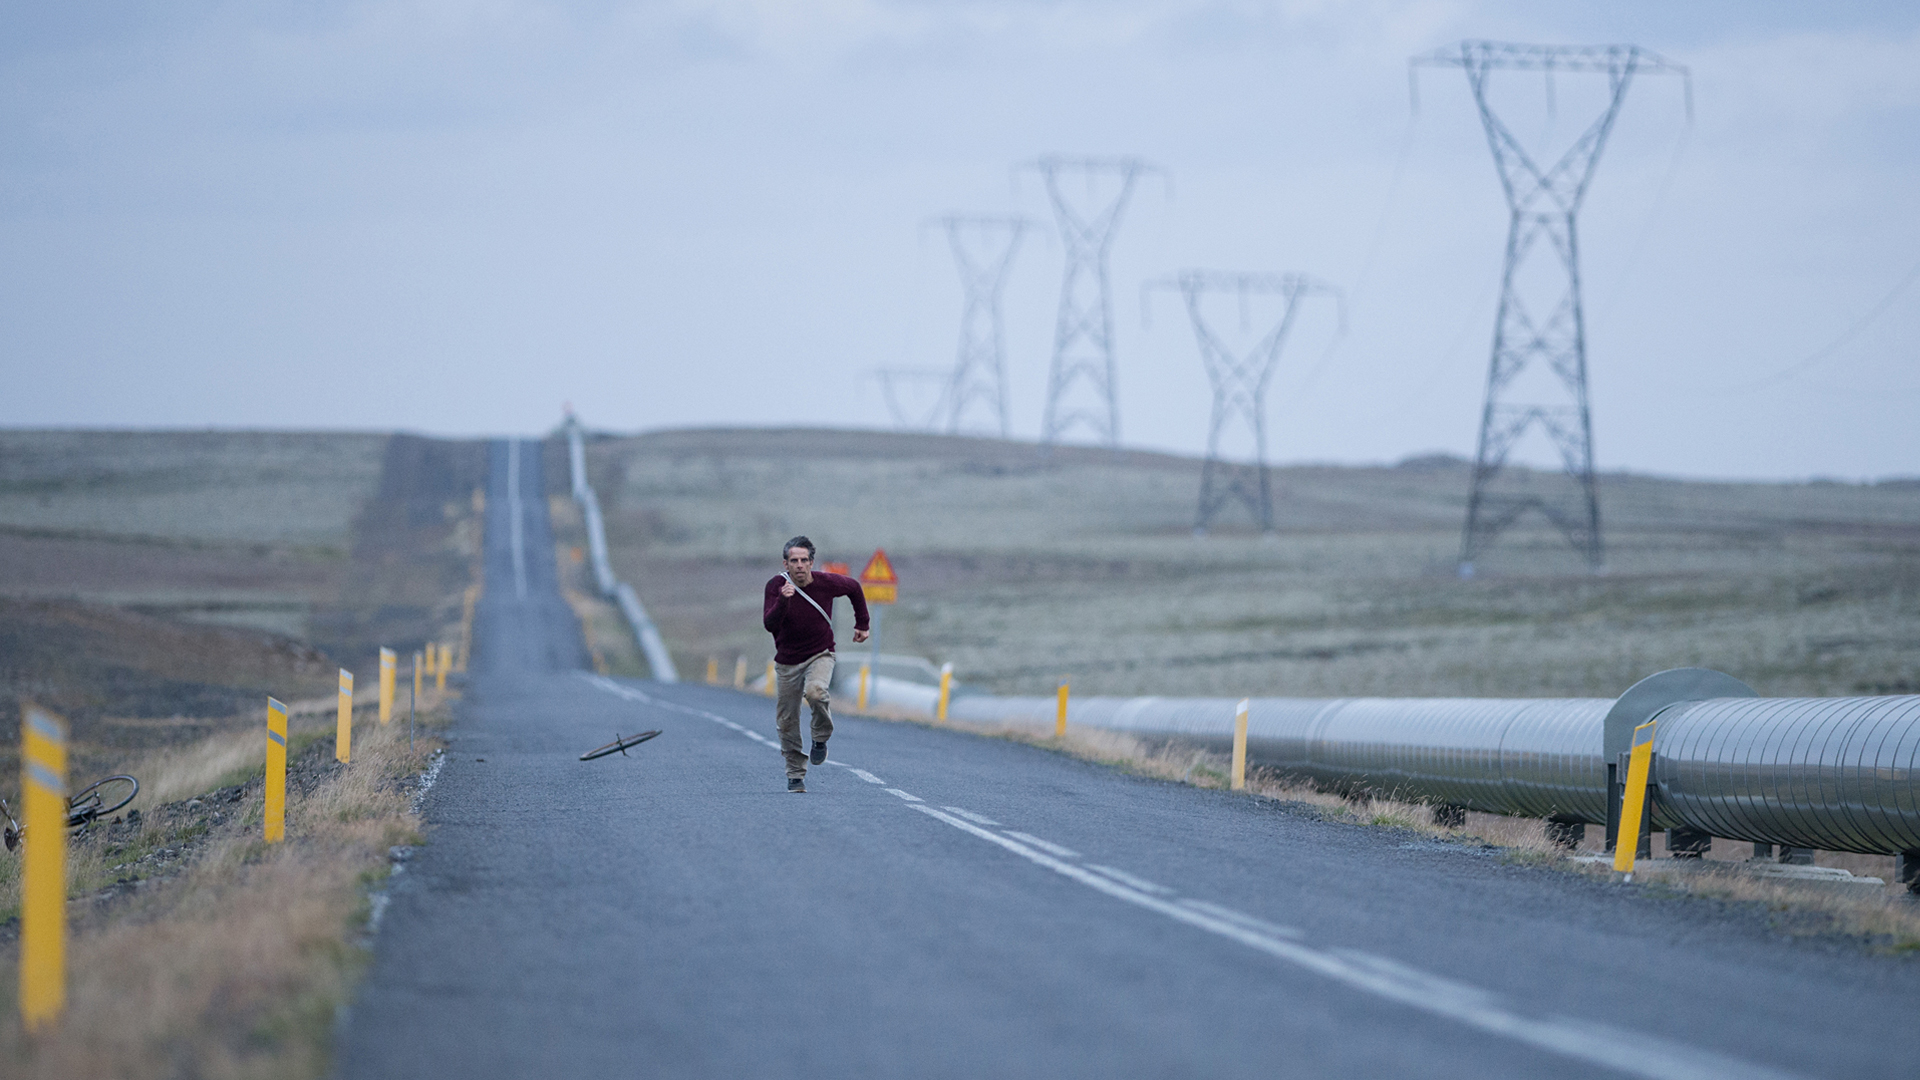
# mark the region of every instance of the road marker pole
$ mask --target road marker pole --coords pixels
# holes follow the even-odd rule
[[[765,680],[765,694],[769,697],[775,697],[777,693],[775,661],[770,658],[766,665]]]
[[[31,702],[22,703],[21,767],[22,817],[30,838],[24,840],[20,942],[19,999],[23,1024],[30,1033],[57,1020],[63,1011],[66,997],[67,789],[67,732],[63,720]]]
[[[1243,699],[1237,704],[1235,715],[1230,786],[1232,790],[1243,790],[1245,786],[1245,774],[1246,752],[1250,699]]]
[[[1651,720],[1633,729],[1628,771],[1623,800],[1619,838],[1615,850],[1614,869],[1627,876],[1623,879],[1630,882],[1638,850],[1651,763],[1655,722]]]
[[[423,653],[417,651],[413,657],[413,695],[417,699],[423,691],[424,661]]]
[[[446,685],[446,678],[450,668],[450,649],[443,645],[436,650],[437,661],[435,673],[436,691],[444,692]]]
[[[747,662],[743,654],[736,657],[734,680],[734,689],[739,690],[744,690],[746,685]]]
[[[354,675],[345,668],[339,670],[339,680],[337,705],[336,744],[336,759],[343,763],[349,762],[351,749]]]
[[[436,644],[428,641],[423,647],[422,654],[426,673],[430,676],[435,667],[435,654]]]
[[[394,706],[397,658],[393,650],[383,647],[379,651],[379,722],[384,725],[390,722]]]
[[[1064,738],[1067,726],[1069,695],[1069,684],[1064,682],[1058,687],[1058,697],[1054,737],[1057,739]]]
[[[268,700],[264,821],[264,840],[269,843],[282,842],[285,834],[285,797],[288,723],[285,705],[270,696]]]
[[[707,660],[706,681],[709,685],[717,685],[719,681],[717,656],[710,655]]]
[[[947,722],[952,674],[952,662],[943,663],[940,673],[940,683],[937,713],[937,721],[943,724]]]
[[[869,682],[871,675],[871,662],[862,664],[860,670],[858,700],[856,707],[856,711],[864,712],[867,708],[869,697]]]

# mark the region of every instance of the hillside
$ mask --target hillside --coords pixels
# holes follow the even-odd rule
[[[1471,582],[1453,576],[1467,484],[1465,463],[1426,459],[1391,467],[1291,467],[1274,470],[1278,534],[1264,538],[1230,521],[1202,539],[1190,533],[1201,462],[1169,455],[1063,448],[1048,456],[1031,444],[924,435],[810,430],[681,430],[593,440],[589,467],[607,512],[616,570],[635,584],[688,673],[703,670],[707,655],[745,655],[756,671],[771,650],[758,622],[759,591],[788,535],[808,533],[828,558],[859,565],[876,545],[889,549],[902,575],[902,603],[886,617],[884,648],[952,662],[968,684],[1006,692],[1045,692],[1066,678],[1081,692],[1123,694],[1612,696],[1652,670],[1694,664],[1726,670],[1769,694],[1871,693],[1920,688],[1920,488],[1913,484],[1722,483],[1615,474],[1601,478],[1608,572],[1590,575],[1558,537],[1533,524],[1509,534]],[[557,478],[565,455],[555,442],[548,458]]]

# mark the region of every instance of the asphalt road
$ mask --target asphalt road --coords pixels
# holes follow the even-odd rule
[[[574,619],[558,595],[534,447],[520,470],[520,560],[515,560],[505,445],[495,447],[486,562],[471,681],[444,766],[425,804],[430,839],[392,884],[370,974],[342,1027],[338,1068],[343,1077],[703,1076],[810,1077],[1910,1077],[1920,1073],[1920,960],[1874,956],[1848,943],[1785,937],[1761,914],[1504,862],[1496,851],[1317,819],[1306,809],[1138,778],[1027,746],[912,725],[844,719],[805,796],[787,794],[768,699],[707,687],[604,679],[587,673]],[[656,727],[664,734],[622,756],[581,763],[577,755],[614,737]]]

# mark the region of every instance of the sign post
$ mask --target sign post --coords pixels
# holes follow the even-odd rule
[[[871,627],[869,660],[862,678],[860,709],[865,710],[868,688],[876,674],[880,645],[881,617],[885,606],[894,604],[897,600],[897,576],[885,551],[877,548],[859,575],[862,590],[870,607]]]

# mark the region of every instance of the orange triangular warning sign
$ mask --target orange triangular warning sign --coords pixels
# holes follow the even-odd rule
[[[877,549],[859,575],[859,580],[864,584],[897,584],[898,580],[884,549]]]

